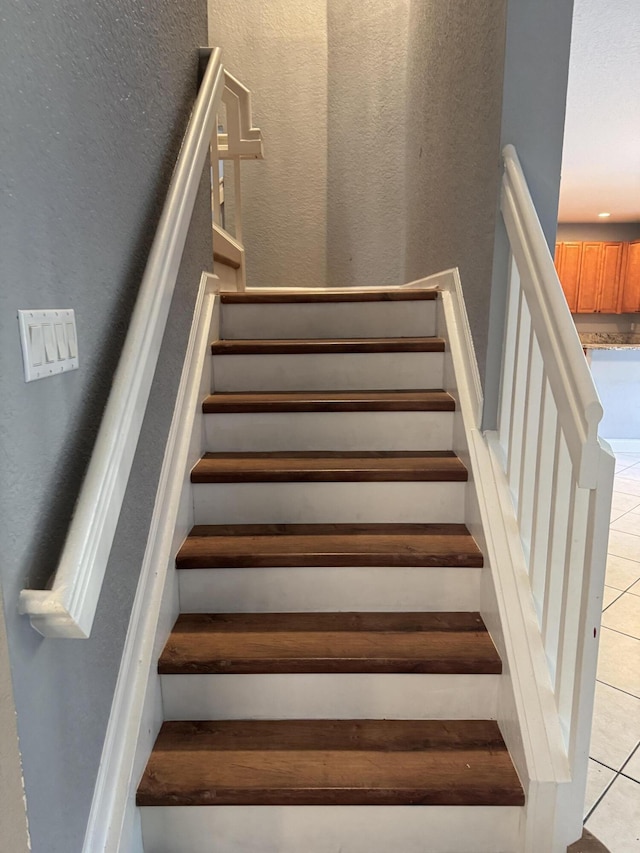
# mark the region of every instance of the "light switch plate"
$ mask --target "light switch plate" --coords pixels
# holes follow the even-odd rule
[[[77,369],[79,365],[75,316],[74,309],[53,309],[49,310],[18,310],[18,317],[23,356],[25,381],[29,382]]]

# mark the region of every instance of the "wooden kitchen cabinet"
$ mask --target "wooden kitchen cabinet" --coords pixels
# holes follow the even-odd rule
[[[578,289],[582,250],[582,242],[564,242],[556,245],[556,267],[569,308],[573,314],[577,309]]]
[[[603,244],[599,242],[584,242],[582,246],[582,251],[578,286],[577,305],[576,313],[594,313],[598,311],[601,291],[603,283],[601,277],[603,250]]]
[[[620,301],[620,312],[640,312],[640,240],[627,244],[627,249],[624,267],[624,278]]]
[[[636,294],[625,297],[625,288],[626,280],[629,276],[628,249],[631,244],[620,242],[566,242],[556,244],[555,264],[570,310],[574,313],[619,313],[623,311],[638,311],[640,307],[636,308],[626,307],[640,301],[640,240],[638,246],[631,275],[637,281]]]
[[[597,310],[601,313],[620,313],[621,286],[626,256],[626,244],[621,242],[608,242],[603,244],[603,253],[601,278],[602,282]]]

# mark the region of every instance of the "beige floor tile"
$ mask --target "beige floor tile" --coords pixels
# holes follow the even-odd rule
[[[607,608],[619,597],[624,594],[621,590],[611,587],[605,585],[603,593],[603,611]]]
[[[640,640],[640,596],[623,593],[607,609],[603,614],[602,621],[602,625],[617,631],[627,634]]]
[[[638,562],[621,557],[616,556],[608,553],[607,557],[605,582],[607,586],[624,591],[638,580],[640,580],[640,562]]]
[[[591,758],[617,771],[630,756],[640,738],[640,700],[608,685],[597,682],[596,687],[593,723],[589,754]]]
[[[622,460],[616,458],[615,467],[615,474],[618,474],[638,465],[638,458]]]
[[[596,808],[586,824],[586,828],[590,831],[613,853],[638,853],[640,849],[640,783],[633,781],[622,776],[618,776]]]
[[[611,523],[611,530],[622,531],[636,536],[640,535],[640,512],[636,511],[631,511],[622,515]]]
[[[608,553],[631,560],[640,561],[640,536],[612,529],[610,529],[608,548]]]
[[[636,495],[630,495],[623,492],[614,492],[612,497],[611,516],[611,521],[615,520],[626,513],[637,509],[640,505],[640,496]]]
[[[604,627],[601,631],[597,678],[604,683],[625,691],[636,697],[640,697],[640,640],[625,635]]]
[[[616,463],[614,469],[614,474],[616,475],[620,474],[628,468],[631,466],[627,463]]]
[[[614,454],[615,455],[616,463],[622,464],[626,463],[630,464],[635,464],[640,463],[640,452],[619,452]]]
[[[614,491],[635,495],[640,495],[640,483],[637,479],[627,478],[624,476],[629,469],[625,469],[620,475],[616,475],[614,482]]]
[[[585,797],[584,815],[586,816],[598,800],[615,775],[614,771],[591,759],[589,759],[587,782]]]
[[[636,464],[629,467],[625,468],[622,476],[626,479],[632,479],[640,482],[640,464],[636,463]]]
[[[629,593],[638,596],[640,596],[640,580],[639,580],[631,586],[628,590]]]
[[[635,781],[640,782],[640,746],[632,756],[624,767],[622,772],[627,776],[632,777]]]

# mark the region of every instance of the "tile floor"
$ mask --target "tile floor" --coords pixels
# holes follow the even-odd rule
[[[640,853],[640,453],[616,453],[616,474],[612,506],[596,693],[586,804],[585,826],[613,853]]]

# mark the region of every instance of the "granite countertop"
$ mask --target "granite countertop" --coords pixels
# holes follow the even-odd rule
[[[584,349],[640,349],[640,333],[636,332],[618,333],[596,332],[590,333],[582,333],[578,335]]]

